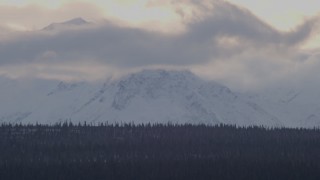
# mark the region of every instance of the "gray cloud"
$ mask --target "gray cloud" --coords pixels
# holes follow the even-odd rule
[[[278,45],[293,46],[309,38],[313,31],[315,24],[319,22],[319,18],[314,18],[307,20],[299,26],[294,30],[290,32],[282,32],[275,29],[271,26],[262,21],[249,11],[238,7],[235,5],[230,4],[226,2],[220,2],[215,4],[212,15],[201,21],[193,23],[189,25],[195,36],[205,39],[209,37],[216,36],[226,35],[227,36],[238,36],[242,40],[246,41],[250,41],[256,44],[267,45],[267,44]]]
[[[186,32],[172,35],[156,32],[147,31],[142,29],[123,27],[110,23],[85,28],[71,29],[52,32],[36,31],[19,34],[8,40],[0,40],[0,68],[10,65],[16,65],[32,63],[45,63],[49,64],[58,63],[74,63],[74,64],[93,61],[104,65],[120,68],[135,68],[158,65],[179,67],[184,66],[206,65],[211,62],[218,61],[225,61],[229,60],[238,64],[240,60],[247,71],[253,76],[258,76],[265,77],[270,69],[277,69],[279,72],[283,70],[287,64],[280,62],[282,58],[291,58],[296,55],[301,55],[294,52],[298,47],[302,43],[311,37],[318,22],[318,18],[309,19],[295,29],[290,32],[282,32],[275,29],[258,18],[247,10],[225,2],[220,1],[216,1],[213,9],[207,9],[201,4],[197,4],[196,1],[189,1],[200,9],[208,11],[204,16],[186,24]],[[263,59],[263,65],[259,66],[260,60],[258,59]],[[276,59],[276,61],[272,61],[268,59]],[[231,43],[227,41],[231,39]],[[292,55],[288,55],[289,51]],[[255,61],[251,61],[254,57]],[[215,70],[214,66],[211,70]]]
[[[2,57],[1,64],[12,63],[31,62],[35,61],[47,51],[55,52],[58,56],[54,60],[60,61],[86,59],[92,59],[117,66],[131,67],[136,66],[159,64],[169,64],[174,65],[195,63],[194,60],[204,60],[209,54],[204,49],[202,44],[194,44],[197,42],[191,42],[183,36],[170,36],[162,34],[149,32],[137,29],[123,28],[109,24],[102,27],[88,29],[76,31],[65,31],[53,35],[45,32],[31,33],[27,35],[23,35],[15,40],[1,44],[0,53]]]

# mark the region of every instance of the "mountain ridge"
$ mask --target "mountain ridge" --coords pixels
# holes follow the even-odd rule
[[[246,125],[263,125],[278,126],[282,123],[276,118],[257,104],[251,102],[249,103],[243,98],[226,87],[218,83],[205,81],[188,71],[145,70],[140,72],[131,74],[122,78],[94,85],[86,83],[71,83],[59,82],[55,87],[40,93],[31,95],[32,105],[28,105],[28,102],[12,102],[18,104],[27,104],[19,111],[11,110],[14,118],[7,118],[11,122],[34,123],[53,123],[66,120],[70,120],[74,122],[107,122],[164,123],[170,122],[175,123],[214,124],[223,123],[229,124]],[[7,122],[6,117],[9,117],[10,113],[6,112],[0,112],[0,120]]]

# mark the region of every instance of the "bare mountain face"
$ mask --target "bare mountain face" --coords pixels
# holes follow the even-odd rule
[[[0,79],[1,86],[0,95],[1,99],[0,104],[0,122],[25,123],[54,123],[64,121],[96,123],[101,122],[107,122],[112,123],[116,122],[153,123],[165,123],[170,122],[174,123],[213,124],[223,123],[228,124],[234,124],[242,126],[251,125],[286,126],[272,111],[267,110],[253,100],[238,93],[233,92],[228,88],[218,83],[205,81],[187,71],[146,70],[141,72],[129,75],[117,80],[108,80],[102,83],[72,83],[38,80],[26,83],[25,81],[17,81],[6,79]],[[317,118],[312,116],[311,119]]]

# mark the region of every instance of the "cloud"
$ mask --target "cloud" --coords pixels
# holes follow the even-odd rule
[[[51,8],[42,6],[35,4],[31,4],[22,6],[4,5],[0,5],[0,10],[1,14],[0,19],[0,25],[5,26],[12,29],[18,30],[22,30],[27,31],[40,29],[45,26],[52,22],[58,22],[63,21],[67,19],[72,19],[72,18],[81,16],[90,19],[96,19],[102,16],[102,10],[92,4],[83,2],[76,2],[74,3],[68,3],[63,6],[55,8]]]
[[[204,19],[197,22],[191,23],[189,26],[196,36],[200,35],[204,38],[215,36],[217,37],[222,36],[236,36],[240,38],[245,41],[250,41],[258,44],[267,45],[265,44],[279,45],[292,46],[302,42],[308,38],[309,38],[312,33],[313,28],[315,24],[319,22],[319,18],[313,18],[306,21],[291,32],[282,32],[275,29],[258,18],[248,10],[237,7],[239,6],[234,5],[224,2],[215,3],[212,14]]]
[[[277,77],[284,76],[294,64],[299,64],[294,60],[301,55],[302,51],[299,46],[312,37],[319,22],[319,18],[310,18],[292,31],[286,32],[279,31],[261,20],[247,10],[223,1],[214,1],[211,7],[201,3],[211,3],[206,1],[201,2],[189,0],[187,5],[193,8],[192,18],[185,22],[185,31],[178,34],[169,34],[137,28],[120,26],[114,23],[108,22],[85,28],[75,28],[50,32],[42,31],[35,31],[16,33],[12,38],[0,41],[0,72],[6,73],[15,73],[6,71],[4,67],[29,67],[25,65],[30,63],[34,67],[55,66],[56,68],[50,70],[50,77],[54,77],[54,69],[57,74],[63,73],[59,70],[65,65],[75,66],[82,65],[78,72],[87,75],[96,71],[84,72],[83,67],[91,63],[95,64],[100,67],[111,67],[120,71],[157,66],[178,67],[176,68],[187,67],[205,76],[229,82],[233,84],[247,86],[264,81],[271,81]],[[182,1],[168,1],[175,6],[178,2],[177,9],[181,6]],[[63,72],[70,76],[75,75],[64,70]],[[40,74],[45,74],[46,70],[42,70]],[[185,14],[179,11],[181,15]]]

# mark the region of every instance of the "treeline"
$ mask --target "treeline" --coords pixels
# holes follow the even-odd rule
[[[41,179],[53,180],[66,179],[91,179],[122,180],[126,179],[139,180],[160,180],[172,179],[177,180],[246,179],[270,180],[281,179],[299,180],[304,179],[320,179],[320,129],[296,129],[252,127],[238,127],[226,125],[208,126],[204,125],[144,124],[139,125],[129,124],[100,124],[96,126],[85,124],[62,123],[54,125],[21,125],[1,124],[0,129],[0,179],[34,180]]]

